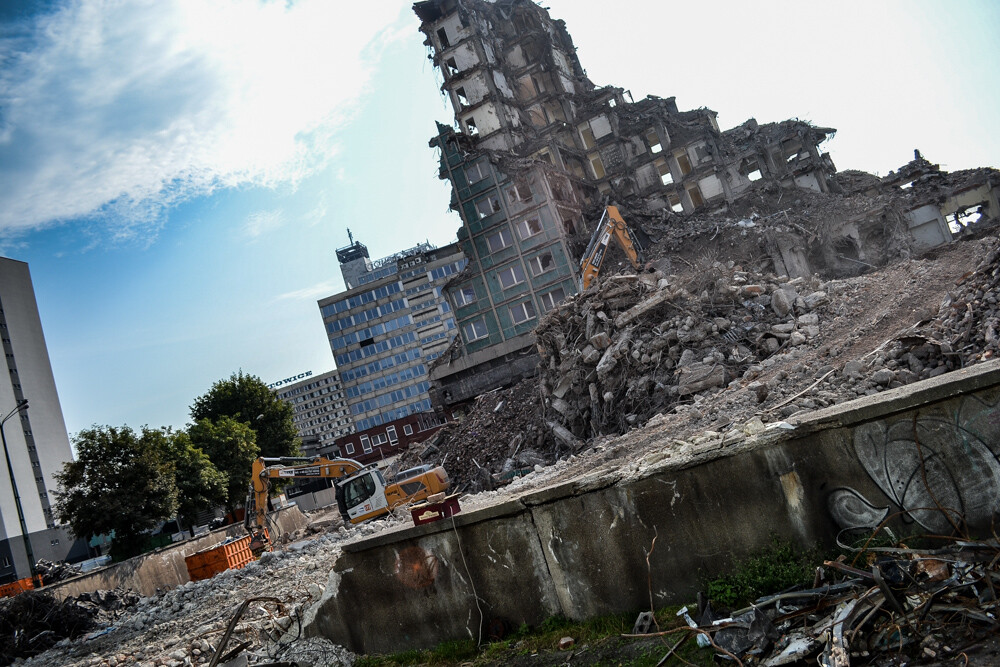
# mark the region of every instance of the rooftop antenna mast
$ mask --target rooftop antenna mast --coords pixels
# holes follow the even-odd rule
[[[347,228],[347,232],[349,237],[350,244],[353,245],[354,242],[352,233],[351,232],[349,228]]]

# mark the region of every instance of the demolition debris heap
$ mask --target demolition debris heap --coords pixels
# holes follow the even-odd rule
[[[628,222],[653,234],[657,253],[674,252],[687,259],[737,245],[745,251],[734,260],[743,270],[806,279],[816,273],[831,278],[848,277],[950,241],[954,230],[997,218],[999,173],[992,168],[947,174],[915,152],[914,160],[884,179],[860,172],[838,172],[829,155],[819,148],[836,130],[798,119],[763,124],[751,119],[730,130],[720,131],[713,109],[681,110],[673,97],[635,100],[620,86],[598,86],[587,77],[564,23],[530,0],[428,0],[414,4],[430,59],[442,75],[441,89],[454,109],[455,128],[440,125],[431,143],[440,153],[440,177],[453,185],[451,205],[463,219],[457,238],[469,265],[446,286],[460,332],[455,343],[430,369],[434,402],[452,406],[533,375],[540,360],[533,335],[539,316],[578,291],[575,267],[606,201],[614,201]],[[600,431],[576,425],[574,433]]]

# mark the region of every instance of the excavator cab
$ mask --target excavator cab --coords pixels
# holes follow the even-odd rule
[[[381,473],[374,469],[368,469],[360,472],[340,482],[335,483],[335,493],[338,507],[345,523],[359,523],[373,516],[384,514],[388,505],[386,494],[386,483]]]

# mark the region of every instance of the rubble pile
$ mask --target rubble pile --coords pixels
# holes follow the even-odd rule
[[[995,357],[1000,353],[1000,253],[998,244],[974,271],[962,277],[955,292],[947,296],[940,306],[937,315],[912,332],[900,339],[890,353],[891,357],[900,361],[910,373],[918,378],[931,377],[981,361]]]
[[[42,591],[28,591],[9,598],[0,598],[0,666],[9,665],[17,659],[31,657],[42,653],[59,642],[76,638],[92,630],[97,624],[93,613],[71,600],[57,601],[50,593]]]
[[[560,426],[582,441],[602,434],[623,433],[682,401],[691,402],[693,395],[720,391],[772,355],[819,338],[821,317],[818,310],[831,299],[819,282],[749,273],[738,265],[713,262],[683,279],[660,272],[615,276],[548,313],[535,331],[541,362],[539,385],[546,402],[546,418],[558,439]]]
[[[447,469],[452,486],[452,493],[461,491],[474,492],[488,490],[536,467],[551,464],[559,455],[560,449],[541,419],[537,384],[532,380],[526,380],[512,387],[482,395],[466,410],[460,421],[447,424],[423,446],[416,446],[405,452],[399,465],[400,469],[426,462],[439,463]]]
[[[42,577],[43,585],[49,585],[78,575],[82,572],[79,567],[69,563],[61,562],[57,563],[43,559],[35,563],[35,572]]]
[[[958,541],[948,547],[924,550],[901,547],[876,548],[869,552],[871,562],[851,565],[841,560],[825,562],[812,589],[786,591],[758,599],[748,608],[723,616],[706,606],[696,624],[688,615],[690,628],[673,632],[699,638],[699,645],[713,648],[719,657],[747,664],[776,666],[804,661],[830,667],[846,665],[859,660],[867,664],[946,663],[970,664],[970,654],[978,656],[981,642],[996,634],[998,603],[996,587],[1000,579],[998,543]]]
[[[142,598],[132,593],[102,591],[62,603],[90,622],[104,627],[74,641],[64,640],[66,633],[53,637],[44,654],[13,661],[18,666],[113,667],[132,664],[142,667],[175,667],[208,664],[218,652],[229,659],[245,654],[250,663],[296,662],[303,667],[349,664],[354,660],[350,651],[320,639],[300,638],[301,620],[305,609],[323,595],[329,574],[344,542],[360,539],[394,524],[394,520],[335,530],[325,516],[318,521],[328,529],[306,541],[292,543],[284,549],[266,553],[241,569],[223,571],[214,577]],[[11,602],[31,600],[28,593],[12,598]],[[222,641],[231,624],[232,629],[226,642]],[[94,607],[113,610],[95,613]],[[38,652],[8,655],[25,657]],[[0,631],[0,640],[9,633]]]

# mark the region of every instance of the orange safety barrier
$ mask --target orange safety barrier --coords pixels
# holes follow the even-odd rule
[[[238,540],[220,545],[188,556],[185,558],[190,580],[195,581],[210,578],[225,570],[241,568],[255,559],[250,549],[250,535]]]
[[[20,593],[42,586],[42,580],[40,575],[36,575],[33,580],[31,577],[21,579],[17,581],[4,585],[0,585],[0,597],[7,597],[14,596]]]

